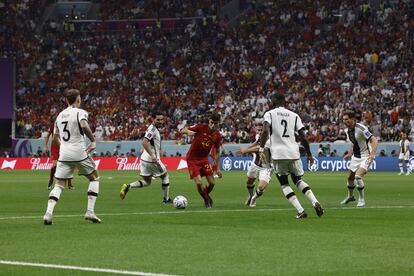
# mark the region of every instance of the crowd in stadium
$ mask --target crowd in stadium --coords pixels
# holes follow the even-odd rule
[[[36,1],[27,0],[24,7],[9,3],[0,9],[6,11],[5,24],[0,31],[10,36],[0,36],[1,56],[16,56],[17,65],[16,86],[16,137],[40,137],[64,106],[62,91],[69,87],[79,88],[83,93],[83,107],[91,114],[90,123],[98,140],[134,140],[142,138],[150,113],[156,109],[164,110],[168,117],[167,125],[163,131],[163,138],[182,141],[177,126],[186,122],[190,124],[202,120],[203,114],[210,110],[218,111],[222,116],[222,134],[226,143],[251,142],[255,134],[252,127],[269,107],[269,97],[278,90],[288,96],[289,108],[299,113],[308,129],[309,142],[333,142],[344,138],[340,115],[348,107],[359,112],[371,111],[373,116],[370,126],[374,134],[382,141],[397,141],[401,130],[409,133],[410,139],[414,137],[413,95],[414,75],[414,7],[401,1],[381,3],[374,8],[361,1],[270,1],[257,4],[241,16],[237,28],[227,27],[219,21],[196,21],[173,30],[155,26],[141,30],[126,30],[118,32],[108,32],[65,30],[63,22],[47,21],[36,34],[36,20],[40,12],[36,7]],[[114,1],[107,1],[108,5],[102,5],[100,16],[112,19],[137,18],[125,7],[115,11]],[[155,16],[154,8],[151,4],[138,17]],[[201,1],[211,11],[216,11],[215,1]],[[18,19],[13,22],[10,11],[18,11]],[[189,16],[198,9],[188,9],[189,13],[175,16]],[[165,1],[173,4],[184,1]],[[172,16],[161,13],[156,16]]]

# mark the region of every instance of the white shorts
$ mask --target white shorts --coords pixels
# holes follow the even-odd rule
[[[260,167],[253,163],[252,164],[248,170],[247,173],[247,177],[255,179],[256,178],[260,179],[258,180],[261,181],[265,181],[266,183],[270,183],[271,177],[271,175],[273,170],[272,168]]]
[[[368,160],[369,158],[367,157],[357,158],[353,156],[352,157],[351,162],[349,166],[349,170],[353,172],[356,172],[358,168],[364,168],[367,172],[370,165],[371,165],[369,161]]]
[[[410,158],[409,151],[408,151],[404,153],[400,153],[399,156],[399,160],[407,160],[407,162]]]
[[[157,177],[162,175],[166,173],[167,172],[166,167],[161,161],[158,161],[158,163],[154,162],[149,162],[142,160],[140,162],[140,175],[143,176],[152,176]]]
[[[81,161],[59,161],[58,160],[55,174],[55,178],[58,179],[69,179],[73,178],[73,173],[76,167],[78,170],[79,175],[89,175],[95,171],[96,170],[96,166],[94,161],[89,155],[87,158]]]
[[[303,176],[304,174],[303,165],[301,159],[296,159],[298,160],[273,160],[274,169],[276,174],[281,175],[287,175],[292,174],[296,176]]]

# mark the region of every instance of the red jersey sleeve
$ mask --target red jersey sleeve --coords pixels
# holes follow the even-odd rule
[[[198,124],[194,124],[196,125],[189,126],[188,129],[189,130],[194,132],[198,132],[203,128],[202,125]]]

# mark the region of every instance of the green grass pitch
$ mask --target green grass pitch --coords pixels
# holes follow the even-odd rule
[[[414,275],[414,185],[413,176],[398,176],[394,173],[370,173],[365,177],[367,207],[357,209],[354,203],[344,207],[339,204],[346,194],[346,173],[306,173],[304,180],[308,182],[327,212],[319,219],[307,199],[293,187],[309,216],[306,220],[295,220],[295,211],[283,196],[275,178],[259,201],[256,208],[249,208],[243,205],[247,192],[245,185],[245,172],[225,172],[212,193],[214,207],[207,211],[186,171],[170,172],[171,196],[185,195],[190,205],[184,210],[176,210],[170,205],[163,205],[160,180],[155,180],[148,188],[131,190],[123,202],[119,197],[120,184],[137,180],[138,172],[101,171],[100,192],[95,209],[98,216],[103,220],[103,224],[94,224],[82,219],[86,206],[87,180],[80,177],[74,177],[75,191],[64,190],[56,209],[52,226],[43,226],[42,217],[46,207],[48,194],[47,187],[48,171],[0,171],[0,260],[99,268],[174,275]],[[35,267],[28,267],[0,264],[0,275],[99,275],[95,272]]]

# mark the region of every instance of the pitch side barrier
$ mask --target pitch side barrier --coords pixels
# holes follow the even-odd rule
[[[329,172],[347,171],[351,160],[346,161],[340,157],[315,157],[314,165],[310,168],[306,158],[301,157],[305,171],[331,171]],[[385,172],[398,172],[399,170],[397,157],[377,157],[370,166],[370,171]],[[221,170],[224,171],[237,170],[241,170],[246,171],[250,166],[252,162],[251,158],[237,157],[226,157],[221,159]],[[410,164],[413,169],[414,167],[414,156],[410,160]]]
[[[52,166],[52,160],[49,158],[0,158],[0,170],[49,170]],[[140,158],[136,157],[94,157],[95,162],[98,170],[139,170]],[[327,171],[334,172],[347,170],[351,161],[346,161],[341,158],[332,158],[328,157],[320,158],[317,157],[313,166],[309,168],[308,163],[305,158],[302,158],[305,171]],[[220,161],[220,166],[222,171],[246,171],[252,165],[252,158],[246,157],[222,157]],[[387,172],[399,172],[398,157],[377,157],[370,167],[370,171]],[[166,166],[168,170],[187,170],[187,163],[184,157],[166,157],[161,159]],[[410,159],[410,166],[414,169],[414,157]]]

